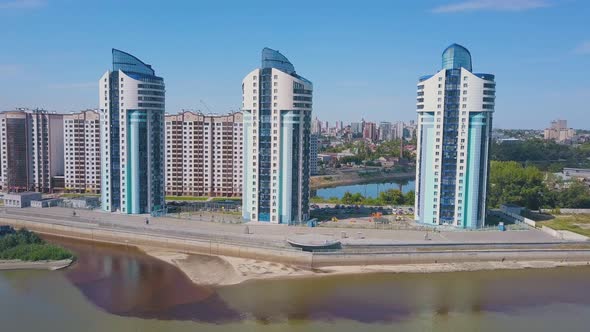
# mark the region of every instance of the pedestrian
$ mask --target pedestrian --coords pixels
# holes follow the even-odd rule
[[[149,220],[147,217],[145,220],[145,224],[148,225],[149,225]]]

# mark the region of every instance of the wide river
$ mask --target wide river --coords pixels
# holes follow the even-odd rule
[[[383,274],[250,282],[239,285],[214,289],[194,285],[176,268],[147,256],[136,249],[51,238],[77,252],[79,259],[72,267],[62,271],[0,271],[0,331],[229,331],[233,332],[250,331],[490,331],[590,331],[590,267],[535,270],[424,274]]]

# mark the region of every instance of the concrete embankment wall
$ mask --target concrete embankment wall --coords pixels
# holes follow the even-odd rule
[[[385,253],[381,254],[375,253],[351,254],[333,253],[328,253],[314,254],[312,263],[313,267],[339,266],[374,265],[450,263],[478,262],[525,261],[567,261],[590,262],[590,250],[572,250],[562,249],[558,250],[550,249],[507,249],[505,250],[472,250],[450,251],[407,252]]]
[[[413,252],[354,253],[338,251],[334,252],[319,252],[313,253],[286,249],[266,247],[257,247],[253,245],[224,243],[222,242],[151,235],[134,233],[125,231],[57,225],[43,222],[19,220],[10,218],[0,218],[0,223],[9,224],[17,228],[24,227],[43,234],[124,245],[153,247],[173,250],[182,252],[211,255],[219,255],[269,261],[309,268],[318,268],[330,266],[352,266],[357,265],[451,263],[491,261],[500,261],[504,260],[513,261],[565,261],[590,262],[590,250],[578,249],[503,249],[411,251]]]
[[[305,267],[311,267],[311,253],[307,252],[277,248],[269,248],[219,242],[211,240],[211,241],[163,236],[159,236],[115,230],[76,227],[40,222],[13,219],[9,218],[0,218],[0,223],[9,224],[17,228],[25,227],[30,230],[43,234],[93,241],[142,247],[153,247],[191,253],[211,255],[219,255],[277,262]]]

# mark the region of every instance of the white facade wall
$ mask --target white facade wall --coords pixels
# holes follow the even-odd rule
[[[481,191],[486,198],[488,165],[487,158],[494,102],[485,102],[483,97],[494,97],[494,95],[485,95],[484,91],[495,91],[495,88],[484,88],[484,84],[493,82],[485,80],[461,67],[459,87],[459,118],[457,142],[457,158],[455,192],[455,218],[452,224],[459,227],[470,227],[481,226],[485,217],[485,199],[481,204],[482,208],[478,211],[477,204]],[[442,70],[431,77],[418,83],[418,124],[417,135],[418,135],[416,187],[416,220],[425,223],[439,225],[443,223],[439,214],[441,199],[444,133],[445,123],[444,109],[445,101],[445,80],[446,70]],[[468,174],[479,174],[481,169],[485,175],[483,181],[468,178]],[[481,117],[486,129],[483,133],[479,123]],[[430,129],[434,117],[434,130]],[[471,204],[469,208],[465,205],[468,200]],[[491,104],[491,109],[482,106]],[[474,120],[474,115],[480,116]]]
[[[302,222],[309,216],[306,208],[297,211],[297,215],[293,215],[292,208],[294,203],[300,205],[304,196],[309,197],[309,188],[308,183],[302,184],[301,181],[309,182],[309,173],[303,167],[303,158],[309,158],[309,146],[304,146],[310,140],[304,136],[304,114],[309,117],[309,124],[311,128],[311,101],[295,101],[294,84],[299,84],[306,90],[313,90],[311,83],[275,68],[271,68],[271,101],[270,130],[271,136],[270,161],[270,209],[269,218],[271,223],[283,223]],[[261,218],[258,209],[260,202],[260,153],[259,148],[260,122],[260,102],[259,98],[261,69],[256,69],[248,74],[243,81],[244,143],[244,178],[243,215],[245,219],[252,221],[268,221]],[[293,158],[292,143],[295,137],[300,142],[300,150],[296,159]],[[298,188],[293,188],[293,177],[298,177],[300,182]],[[308,103],[310,107],[295,107],[295,103]],[[299,125],[299,131],[294,131],[295,125]],[[294,175],[293,163],[297,164]],[[299,110],[299,114],[294,113]]]

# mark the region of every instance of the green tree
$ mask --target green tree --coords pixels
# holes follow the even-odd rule
[[[500,162],[502,161],[492,161],[490,175],[490,187],[488,195],[488,202],[491,207],[497,207],[502,204],[507,203],[513,203],[535,210],[547,204],[551,203],[551,197],[543,180],[544,178],[542,172],[537,168],[533,166],[524,167],[519,163],[512,161]]]
[[[391,190],[384,191],[379,194],[379,203],[385,205],[399,205],[404,204],[404,198],[403,194],[400,190],[396,189],[389,189]]]
[[[585,183],[578,181],[572,181],[568,187],[559,192],[557,196],[559,206],[565,208],[590,208],[590,189]]]
[[[408,191],[404,196],[404,201],[405,205],[414,205],[415,203],[415,191]]]

